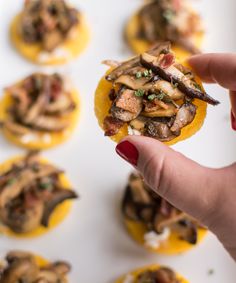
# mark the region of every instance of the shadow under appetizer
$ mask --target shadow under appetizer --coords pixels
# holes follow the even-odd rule
[[[170,268],[156,265],[152,265],[150,266],[138,269],[127,274],[116,281],[116,283],[188,283],[188,281],[180,275],[171,269]]]
[[[38,236],[46,232],[50,229],[58,225],[66,216],[70,212],[71,202],[67,200],[77,199],[77,194],[71,187],[63,171],[55,166],[40,158],[36,152],[31,152],[24,157],[14,158],[0,165],[0,216],[1,224],[0,231],[4,234],[16,237],[29,237]]]
[[[95,96],[95,113],[99,123],[104,131],[106,136],[110,136],[114,141],[118,142],[127,135],[141,135],[151,137],[170,145],[188,138],[197,132],[203,124],[206,114],[207,104],[217,105],[219,102],[207,94],[204,90],[200,81],[189,68],[176,61],[175,55],[171,51],[169,42],[165,42],[146,52],[125,62],[105,61],[111,68],[101,80],[97,88]]]
[[[17,50],[26,58],[38,64],[52,64],[52,65],[65,63],[79,55],[86,48],[89,38],[89,34],[86,22],[82,14],[76,9],[70,6],[63,0],[26,0],[22,12],[16,16],[12,22],[10,29],[10,36],[13,43]]]
[[[27,77],[21,81],[5,89],[5,95],[0,105],[0,118],[2,122],[2,126],[3,132],[7,139],[17,145],[30,149],[43,149],[50,148],[64,142],[70,137],[76,125],[79,112],[79,105],[78,94],[76,90],[72,88],[65,78],[58,74],[48,75],[39,73],[35,73]]]
[[[10,251],[5,257],[3,262],[0,267],[0,283],[16,283],[20,282],[25,283],[69,283],[67,276],[71,269],[70,265],[66,262],[62,261],[58,261],[51,263],[39,256],[32,254],[28,252],[18,251]]]
[[[148,250],[163,254],[176,254],[184,252],[196,246],[203,239],[207,232],[208,231],[194,219],[174,207],[169,203],[152,191],[143,181],[140,175],[135,174],[131,174],[129,180],[122,203],[122,210],[125,223],[129,233],[136,241],[145,246]]]
[[[178,57],[182,59],[192,54],[195,54],[200,52],[199,48],[201,45],[204,33],[200,17],[192,8],[188,2],[188,0],[150,0],[130,19],[126,26],[125,35],[129,45],[134,51],[134,52],[139,54],[144,52],[150,48],[153,45],[161,41],[169,41],[172,43],[172,47]]]

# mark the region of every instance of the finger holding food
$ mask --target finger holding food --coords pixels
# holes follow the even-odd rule
[[[207,94],[203,88],[200,80],[188,66],[179,62],[172,51],[169,42],[163,42],[152,49],[136,57],[124,62],[105,61],[106,64],[112,65],[104,77],[100,81],[95,94],[95,111],[99,124],[107,136],[111,137],[114,141],[118,142],[127,135],[137,135],[148,136],[171,145],[188,138],[197,132],[202,126],[206,115],[207,105],[217,105],[219,102]]]

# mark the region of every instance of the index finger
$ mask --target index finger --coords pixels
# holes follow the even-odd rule
[[[202,54],[191,57],[188,61],[196,73],[202,80],[208,83],[217,83],[223,87],[228,89],[232,91],[236,91],[236,54],[232,53],[211,53],[207,54]]]

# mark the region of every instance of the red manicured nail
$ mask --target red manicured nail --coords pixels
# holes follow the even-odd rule
[[[232,129],[236,131],[236,120],[234,115],[232,111],[231,112],[231,123]]]
[[[134,166],[138,166],[137,165],[139,154],[137,148],[131,143],[128,141],[124,141],[122,142],[116,146],[116,150],[117,154],[121,156],[123,159],[127,161]]]

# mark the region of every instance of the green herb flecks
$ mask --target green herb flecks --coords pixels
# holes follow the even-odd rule
[[[175,15],[174,11],[170,9],[166,9],[168,10],[164,11],[163,16],[167,21],[167,22],[171,22],[173,19]]]
[[[134,92],[135,96],[139,97],[143,97],[145,93],[145,91],[141,89],[139,89]]]
[[[152,95],[148,95],[148,100],[152,101],[156,98],[156,94],[150,94]]]
[[[201,86],[195,82],[194,81],[193,85],[197,90],[202,91]]]
[[[10,186],[14,184],[15,182],[16,184],[17,179],[15,178],[10,178],[7,182],[7,186]]]
[[[139,79],[143,77],[147,77],[152,76],[152,70],[145,70],[142,72],[140,71],[135,74],[135,76],[138,80]]]
[[[137,80],[138,79],[142,77],[142,72],[137,72],[136,75]]]
[[[53,183],[47,182],[49,183],[40,183],[40,188],[44,189],[48,189],[51,188],[52,184]]]

